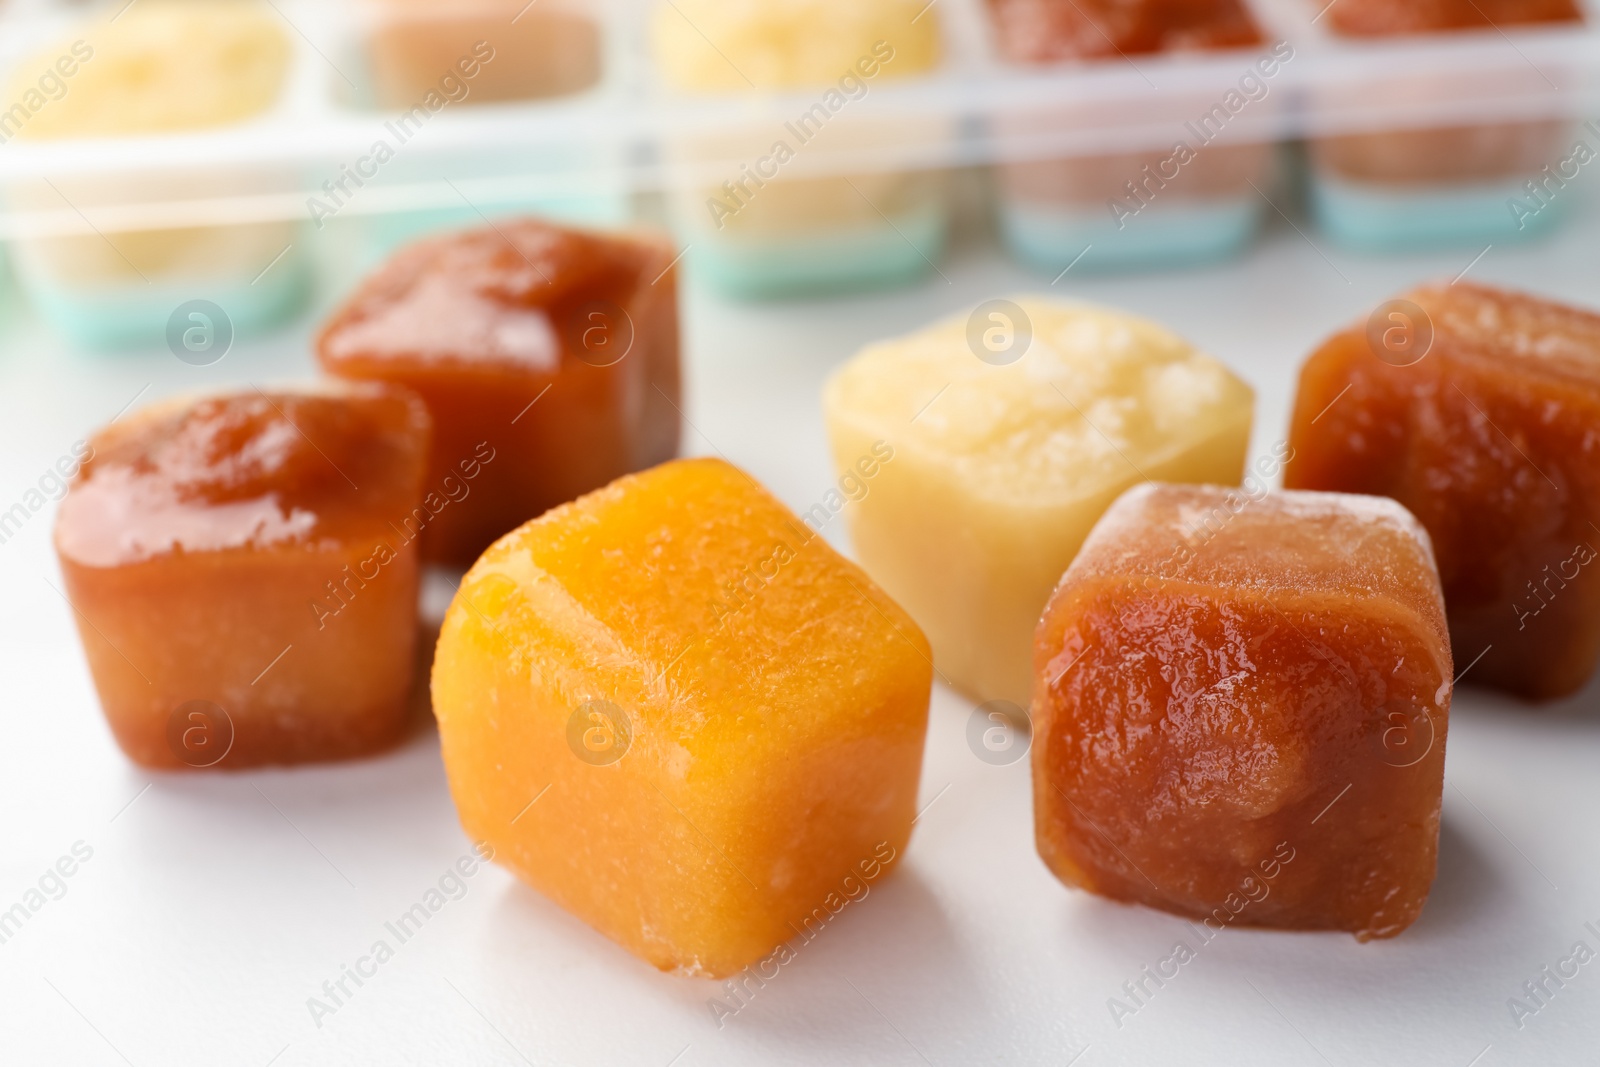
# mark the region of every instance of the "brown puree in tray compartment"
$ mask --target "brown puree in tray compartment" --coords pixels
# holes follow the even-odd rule
[[[1543,119],[1390,131],[1356,132],[1314,139],[1308,146],[1315,165],[1344,178],[1361,182],[1419,184],[1480,182],[1536,172],[1562,155],[1568,122],[1562,119]],[[1339,0],[1326,8],[1326,27],[1333,34],[1362,40],[1477,30],[1489,33],[1578,24],[1583,21],[1583,9],[1572,0]],[[1557,91],[1547,74],[1531,66],[1508,74],[1462,72],[1431,81],[1409,82],[1381,90],[1391,96],[1445,104],[1466,91],[1483,92],[1486,78],[1498,79],[1506,97]]]
[[[601,78],[603,45],[601,27],[589,5],[579,0],[450,0],[368,0],[359,6],[365,26],[363,41],[371,102],[379,108],[411,109],[443,93],[454,102],[522,100],[558,96],[587,89]]]
[[[1350,36],[1391,36],[1454,30],[1478,29],[1491,30],[1499,27],[1583,21],[1582,7],[1573,0],[1340,0],[1326,7],[1327,26],[1333,33]],[[1315,0],[1319,9],[1326,0]]]
[[[293,390],[257,390],[168,401],[133,412],[94,435],[93,454],[61,502],[54,543],[100,700],[118,742],[134,761],[155,767],[238,766],[341,758],[377,750],[403,733],[416,623],[417,544],[395,525],[413,512],[422,495],[430,420],[421,402],[402,391],[375,385],[330,384]]]
[[[1265,40],[1247,5],[1238,0],[1031,0],[987,0],[1001,53],[1012,62],[1039,63],[1071,59],[1116,58],[1120,55],[1186,50],[1249,47],[1262,44]]]
[[[1267,41],[1247,5],[1238,0],[988,0],[998,53],[1010,63],[1029,65],[1126,60],[1129,55],[1261,48]],[[1269,184],[1273,161],[1271,144],[1232,141],[1174,155],[1173,144],[1141,152],[1010,160],[997,165],[996,175],[1004,196],[1037,208],[1073,208],[1103,215],[1108,201],[1128,196],[1131,182],[1150,194],[1164,189],[1182,165],[1184,178],[1160,198],[1171,205],[1256,194],[1250,184]],[[996,132],[1028,140],[1044,130],[1086,128],[1107,124],[1166,124],[1181,133],[1183,120],[1202,114],[1215,101],[1181,96],[1118,106],[1113,112],[1103,100],[1055,101],[1050,107],[999,118]],[[1276,72],[1282,56],[1266,55],[1239,60],[1266,78]],[[1253,99],[1266,100],[1266,82],[1258,77],[1262,95]]]

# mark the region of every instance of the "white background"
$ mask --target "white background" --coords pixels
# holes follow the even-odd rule
[[[1464,687],[1452,706],[1439,877],[1421,921],[1396,940],[1360,945],[1347,935],[1226,930],[1133,1017],[1115,1027],[1106,1000],[1191,933],[1180,919],[1066,890],[1034,854],[1026,763],[989,767],[966,748],[967,703],[941,690],[932,705],[920,820],[902,867],[839,917],[720,1031],[707,1005],[716,984],[658,974],[494,867],[483,871],[337,1013],[315,1026],[306,1001],[357,958],[470,847],[457,824],[431,730],[386,757],[343,765],[246,773],[151,775],[123,759],[102,722],[49,545],[52,505],[0,551],[0,910],[10,906],[80,839],[94,855],[0,952],[0,1064],[642,1064],[1153,1064],[1558,1064],[1593,1062],[1600,1044],[1600,962],[1591,963],[1519,1031],[1506,1000],[1581,939],[1600,949],[1583,922],[1600,923],[1600,727],[1595,690],[1538,712]],[[1097,278],[1070,273],[1056,285],[1007,263],[972,222],[937,275],[909,291],[822,301],[733,306],[692,287],[686,292],[687,453],[723,453],[802,511],[832,485],[817,396],[824,374],[862,345],[993,297],[1038,288],[1122,306],[1163,321],[1230,364],[1259,390],[1255,452],[1282,438],[1297,365],[1322,337],[1418,279],[1456,276],[1480,250],[1376,260],[1340,254],[1275,218],[1268,237],[1241,260],[1206,270]],[[0,307],[0,505],[9,506],[69,447],[126,406],[185,389],[309,374],[312,318],[197,369],[164,352],[98,355],[65,351],[10,295]],[[1468,275],[1600,307],[1593,217],[1548,243],[1490,249]]]

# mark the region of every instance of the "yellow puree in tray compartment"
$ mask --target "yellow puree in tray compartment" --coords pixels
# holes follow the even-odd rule
[[[658,6],[654,27],[654,53],[667,83],[689,91],[741,91],[830,85],[863,60],[884,60],[886,52],[894,58],[882,66],[884,76],[902,76],[925,72],[938,62],[940,49],[937,15],[931,11],[919,16],[924,0],[678,0]]]
[[[38,73],[54,67],[59,56],[70,54],[81,59],[64,95],[35,110],[18,134],[31,139],[129,135],[198,129],[241,121],[269,109],[280,93],[292,52],[280,19],[267,7],[238,0],[140,0],[117,15],[81,28],[74,38],[88,46],[88,59],[67,40],[19,66],[8,97],[14,101],[37,89]]]

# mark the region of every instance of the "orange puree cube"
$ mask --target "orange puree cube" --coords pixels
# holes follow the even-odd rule
[[[912,620],[858,568],[838,555],[746,474],[721,461],[700,459],[668,463],[558,507],[499,540],[468,572],[444,621],[431,681],[444,759],[463,826],[524,880],[653,966],[687,975],[723,977],[759,960],[863,895],[905,847],[914,817],[932,677],[929,645]]]
[[[409,513],[421,496],[429,433],[428,412],[416,397],[380,385],[328,385],[184,398],[141,409],[93,436],[90,457],[60,505],[54,533],[56,551],[100,700],[116,739],[130,758],[151,768],[236,767],[352,757],[393,744],[405,731],[416,629],[418,549],[390,524]]]
[[[1536,701],[1565,696],[1582,687],[1600,661],[1600,567],[1594,567],[1600,536],[1600,314],[1463,282],[1417,289],[1327,341],[1303,366],[1289,441],[1295,452],[1284,479],[1292,487],[1392,496],[1412,511],[1430,532],[1437,554],[1456,660],[1464,665],[1463,682],[1493,686]]]
[[[421,534],[424,559],[468,566],[493,540],[549,508],[676,454],[679,436],[679,342],[673,249],[650,235],[608,235],[559,227],[534,219],[520,219],[422,242],[402,250],[367,280],[325,326],[317,343],[320,364],[332,375],[404,385],[422,396],[434,419],[426,505],[403,525]]]
[[[1098,523],[1052,597],[1036,636],[1033,764],[1036,842],[1043,860],[1065,884],[1200,919],[1209,930],[1235,925],[1352,931],[1360,940],[1397,935],[1419,916],[1435,874],[1452,664],[1439,585],[1427,535],[1413,517],[1395,502],[1377,497],[1286,491],[1254,499],[1219,487],[1146,484],[1125,492]]]

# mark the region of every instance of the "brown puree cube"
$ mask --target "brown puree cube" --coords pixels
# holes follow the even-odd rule
[[[324,328],[317,344],[321,365],[333,375],[403,384],[422,396],[433,416],[434,442],[427,483],[437,496],[413,526],[423,526],[423,558],[467,566],[496,538],[551,507],[676,455],[679,429],[678,329],[672,247],[647,236],[604,235],[523,219],[427,241],[403,249],[364,283]]]
[[[1600,541],[1600,315],[1464,282],[1418,289],[1327,341],[1302,367],[1290,438],[1294,458],[1284,473],[1289,487],[1389,495],[1410,509],[1430,532],[1437,555],[1455,653],[1466,682],[1493,686],[1533,700],[1557,699],[1582,687],[1600,659],[1600,568],[1590,567]]]
[[[1147,483],[1126,491],[1097,524],[1049,603],[1035,638],[1032,762],[1037,846],[1046,864],[1065,884],[1220,924],[1352,931],[1360,940],[1396,935],[1418,917],[1434,878],[1452,665],[1438,580],[1425,531],[1402,507],[1386,498],[1284,491],[1253,498],[1234,488]]]
[[[375,385],[330,384],[302,389],[242,392],[170,401],[140,410],[102,429],[91,441],[93,453],[60,505],[54,533],[56,549],[96,688],[113,733],[129,758],[150,767],[246,766],[344,758],[371,752],[397,741],[406,729],[416,627],[418,547],[392,524],[416,507],[422,495],[430,424],[422,402],[401,390]]]

